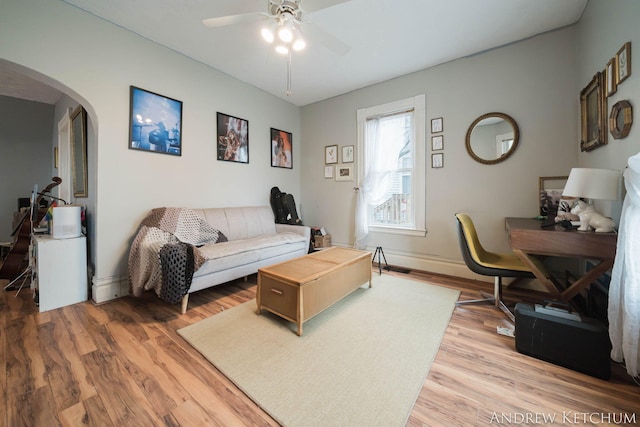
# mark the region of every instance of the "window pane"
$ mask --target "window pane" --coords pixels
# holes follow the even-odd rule
[[[414,161],[413,154],[414,150],[413,131],[413,112],[405,112],[369,120],[378,120],[377,130],[379,141],[378,146],[382,157],[386,157],[390,164],[389,169],[386,173],[385,179],[380,190],[384,194],[383,201],[375,205],[370,205],[370,225],[388,225],[404,227],[414,227],[414,222],[412,200],[412,186]]]

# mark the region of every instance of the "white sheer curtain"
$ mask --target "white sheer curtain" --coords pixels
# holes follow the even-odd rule
[[[624,200],[618,234],[617,248],[610,286],[608,308],[609,333],[612,344],[611,358],[618,362],[624,361],[629,374],[635,377],[639,377],[640,361],[640,152],[628,159],[628,167],[625,171],[624,175],[627,194]]]
[[[366,248],[366,240],[368,233],[368,205],[379,205],[385,200],[387,188],[387,181],[392,173],[396,168],[402,144],[384,144],[381,127],[385,125],[394,125],[394,121],[384,118],[367,119],[365,136],[363,171],[356,202],[355,221],[355,248]],[[395,136],[400,132],[396,130]],[[401,125],[398,120],[397,126]]]

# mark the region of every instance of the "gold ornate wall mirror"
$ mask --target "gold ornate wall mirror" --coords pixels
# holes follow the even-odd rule
[[[517,124],[513,118],[506,114],[497,112],[492,112],[483,115],[476,119],[470,126],[466,135],[466,149],[470,156],[475,160],[483,164],[495,164],[503,161],[513,154],[519,142],[519,129]]]
[[[618,139],[625,138],[629,134],[633,121],[633,110],[631,105],[628,100],[623,100],[616,103],[612,108],[609,120],[609,125],[610,131],[614,139]]]

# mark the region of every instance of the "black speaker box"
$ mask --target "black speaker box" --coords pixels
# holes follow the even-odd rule
[[[516,350],[521,353],[561,366],[599,378],[607,380],[611,377],[611,367],[610,354],[611,346],[607,327],[601,322],[594,319],[583,317],[581,321],[565,318],[555,314],[536,311],[534,306],[521,303],[517,303],[515,309],[515,338]]]

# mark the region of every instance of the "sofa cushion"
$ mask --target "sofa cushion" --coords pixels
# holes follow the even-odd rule
[[[201,253],[206,259],[203,265],[195,272],[194,277],[197,277],[234,267],[251,263],[307,248],[308,243],[304,237],[294,233],[288,233],[267,234],[247,239],[233,240],[226,242],[216,244],[206,245],[200,248]]]
[[[276,230],[275,221],[272,209],[268,206],[254,206],[252,207],[212,208],[200,209],[193,209],[197,214],[213,227],[221,231],[230,241],[249,238],[265,234],[275,234]]]

